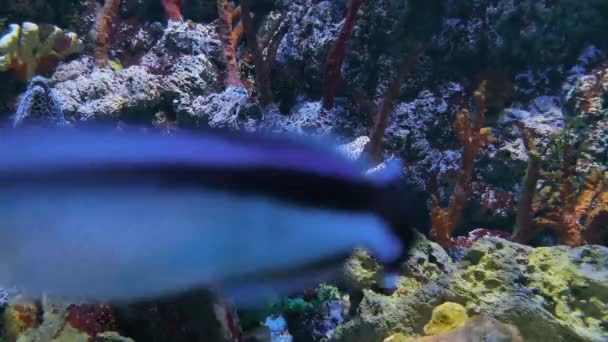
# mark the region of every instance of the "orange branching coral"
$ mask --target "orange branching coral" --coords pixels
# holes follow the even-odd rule
[[[225,85],[240,85],[240,80],[236,58],[237,45],[239,40],[243,33],[243,25],[240,19],[241,15],[241,7],[235,7],[229,0],[217,0],[217,5],[220,22],[220,28],[223,47],[222,55],[226,66],[225,75]],[[234,24],[235,20],[239,20],[235,26]]]
[[[527,174],[523,186],[517,214],[515,229],[511,239],[520,243],[525,243],[529,241],[538,233],[544,229],[554,229],[558,234],[560,243],[571,246],[576,246],[593,243],[601,243],[608,239],[608,174],[604,173],[597,169],[593,169],[586,175],[579,189],[576,185],[576,170],[577,160],[576,155],[568,144],[564,143],[560,144],[561,154],[560,172],[549,173],[542,171],[540,167],[540,158],[534,147],[534,143],[529,133],[525,131],[529,161]],[[541,178],[549,182],[542,190],[536,192],[536,183]],[[558,191],[554,190],[557,185]],[[539,213],[543,214],[536,217]]]
[[[97,19],[96,26],[95,58],[98,65],[105,68],[108,64],[108,56],[111,24],[118,11],[120,4],[120,0],[106,0],[103,8]]]
[[[457,182],[452,193],[447,210],[440,207],[439,200],[435,195],[431,195],[431,237],[437,242],[445,248],[449,247],[453,244],[451,234],[459,221],[466,198],[466,194],[470,191],[471,185],[471,179],[475,157],[481,148],[487,144],[494,141],[494,138],[490,136],[490,129],[482,127],[485,120],[485,100],[484,96],[485,86],[485,82],[482,82],[474,95],[476,108],[474,120],[470,123],[469,111],[465,109],[458,113],[455,120],[454,126],[457,138],[463,148],[460,168]]]
[[[546,209],[548,212],[545,216],[533,219],[536,230],[547,228],[555,229],[559,235],[560,243],[572,246],[577,246],[589,243],[601,242],[601,236],[606,234],[606,217],[608,213],[608,175],[594,168],[585,178],[580,191],[576,192],[574,181],[575,177],[572,159],[567,156],[563,158],[558,200],[557,203],[549,204]]]

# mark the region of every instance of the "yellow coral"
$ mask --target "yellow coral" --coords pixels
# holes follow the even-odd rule
[[[469,318],[464,307],[459,304],[451,302],[446,302],[433,309],[431,320],[424,327],[425,334],[430,335],[438,334],[450,331],[464,324],[467,320]]]
[[[49,26],[50,32],[41,32],[41,27],[33,23],[28,22],[24,22],[21,26],[16,24],[10,24],[8,33],[0,38],[0,71],[6,71],[13,70],[19,79],[25,81],[29,80],[36,72],[47,72],[59,61],[70,55],[83,51],[84,45],[74,33],[64,31],[58,27],[54,26]]]
[[[0,38],[0,71],[6,71],[10,70],[17,56],[18,52],[19,38],[21,30],[20,26],[16,24],[9,25],[9,31],[5,35]]]

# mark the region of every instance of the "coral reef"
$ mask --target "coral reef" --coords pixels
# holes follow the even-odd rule
[[[393,333],[402,332],[406,337],[424,333],[424,323],[430,318],[435,307],[447,301],[463,305],[469,315],[489,315],[503,323],[511,324],[518,328],[524,340],[577,341],[602,341],[608,336],[608,332],[602,323],[608,313],[605,296],[608,283],[606,265],[608,249],[600,246],[531,248],[498,238],[486,237],[474,243],[459,263],[454,263],[440,247],[433,243],[421,241],[413,251],[435,245],[434,254],[429,254],[424,249],[413,254],[407,262],[411,267],[407,267],[400,282],[402,286],[389,296],[364,289],[364,297],[358,307],[356,317],[339,327],[332,337],[332,341],[372,341],[381,340]]]
[[[66,32],[56,26],[48,25],[39,25],[29,22],[25,22],[21,25],[15,24],[10,24],[8,33],[0,38],[0,72],[13,71],[21,81],[28,81],[35,73],[42,74],[49,72],[61,60],[73,54],[80,53],[83,49],[83,44],[78,38],[75,33],[70,32]]]
[[[384,267],[363,250],[355,250],[334,282],[282,299],[256,310],[239,308],[207,290],[130,305],[107,305],[27,300],[0,289],[0,341],[198,341],[466,341],[471,340],[608,341],[607,273],[608,255],[608,60],[606,0],[523,0],[429,1],[417,0],[187,0],[136,1],[127,0],[17,0],[0,5],[0,25],[8,29],[0,40],[0,117],[7,126],[54,126],[78,128],[102,122],[125,132],[132,128],[175,134],[192,129],[224,129],[253,132],[286,132],[326,139],[352,160],[372,162],[366,174],[372,177],[397,158],[403,160],[403,177],[432,197],[430,223],[404,257],[397,274],[386,275]]]

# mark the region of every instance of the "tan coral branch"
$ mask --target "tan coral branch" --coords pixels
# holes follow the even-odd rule
[[[458,140],[462,146],[461,168],[458,173],[458,179],[450,198],[447,210],[443,209],[439,206],[439,202],[436,196],[431,196],[431,237],[445,248],[450,247],[452,243],[450,237],[453,231],[460,220],[465,203],[467,193],[470,191],[472,174],[475,158],[481,148],[487,144],[496,141],[490,134],[490,130],[482,127],[485,120],[485,80],[475,92],[474,97],[476,107],[475,116],[471,123],[469,111],[465,109],[460,111],[456,116],[454,124],[454,129]]]
[[[236,57],[237,45],[239,40],[243,33],[243,25],[240,19],[241,13],[240,7],[234,7],[232,3],[227,0],[217,0],[217,5],[219,18],[221,38],[223,46],[222,54],[226,68],[225,73],[225,85],[239,85],[241,84]],[[239,20],[235,26],[234,24],[235,20]]]
[[[96,22],[96,30],[95,53],[94,53],[96,62],[99,66],[104,67],[108,65],[108,56],[111,25],[113,19],[116,15],[120,4],[120,0],[106,0],[103,8]]]

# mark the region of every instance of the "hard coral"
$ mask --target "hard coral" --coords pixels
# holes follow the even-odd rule
[[[58,27],[50,25],[39,25],[25,21],[21,26],[16,24],[9,25],[9,32],[0,38],[0,71],[7,71],[12,70],[20,80],[27,81],[36,73],[44,73],[48,72],[57,65],[59,61],[73,54],[81,52],[84,48],[83,44],[78,38],[76,34],[71,32],[65,32]]]
[[[357,16],[357,13],[363,2],[363,0],[351,0],[344,23],[336,40],[332,46],[327,58],[324,68],[323,75],[323,108],[326,109],[333,107],[335,94],[341,77],[341,69],[345,56],[346,48],[346,44],[352,33]]]
[[[559,172],[551,173],[542,171],[540,167],[540,158],[529,132],[523,131],[526,135],[525,142],[529,157],[527,174],[523,185],[519,203],[515,229],[511,239],[517,242],[524,243],[528,242],[538,233],[546,228],[555,230],[558,234],[560,243],[572,246],[605,242],[608,237],[608,231],[606,227],[608,223],[608,175],[595,167],[587,174],[578,190],[576,183],[577,176],[576,172],[577,158],[576,154],[569,145],[562,141],[559,147],[561,151],[560,156],[561,160]],[[541,190],[537,192],[537,182],[542,178],[547,184]]]
[[[220,22],[220,28],[223,47],[222,55],[226,66],[225,77],[225,84],[231,86],[240,85],[240,78],[238,72],[238,68],[236,60],[236,53],[238,41],[243,33],[243,23],[240,19],[236,25],[233,24],[235,20],[240,18],[241,14],[241,7],[235,7],[229,0],[217,0],[217,5]]]
[[[471,179],[474,161],[477,154],[482,147],[495,140],[489,134],[490,132],[488,128],[481,128],[485,119],[485,82],[482,82],[475,94],[475,102],[476,106],[475,117],[472,123],[469,122],[469,111],[466,109],[457,114],[454,126],[458,140],[463,147],[462,158],[457,183],[450,198],[449,205],[447,210],[441,208],[439,204],[439,199],[434,195],[431,196],[431,235],[433,239],[445,248],[447,248],[453,245],[453,241],[450,236],[456,225],[460,219],[465,202],[467,193],[471,187]]]
[[[120,0],[105,0],[104,6],[97,19],[95,30],[96,31],[95,52],[95,59],[99,66],[104,67],[108,66],[108,58],[109,44],[111,24],[118,11],[120,4]]]

